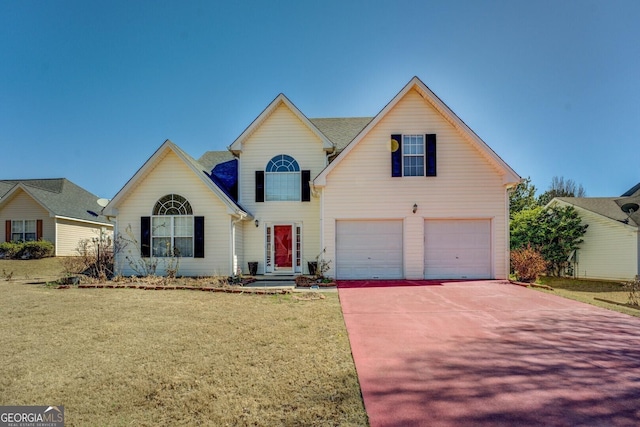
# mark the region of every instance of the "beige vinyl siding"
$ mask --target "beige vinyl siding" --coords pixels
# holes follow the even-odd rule
[[[58,218],[56,224],[57,231],[56,256],[75,256],[79,255],[78,249],[80,241],[86,239],[91,240],[100,238],[101,231],[102,227],[95,224]],[[104,226],[104,237],[113,235],[110,227]]]
[[[507,258],[506,211],[506,191],[501,174],[459,131],[415,91],[411,90],[378,123],[329,174],[323,191],[324,203],[324,240],[327,258],[335,259],[335,221],[341,219],[400,219],[404,220],[405,252],[405,279],[422,279],[424,272],[423,245],[424,219],[451,218],[484,218],[492,220],[493,238],[492,277],[505,278],[508,272]],[[427,134],[437,134],[437,177],[391,177],[390,135],[395,134]],[[412,208],[415,203],[418,207],[417,212],[412,214]]]
[[[256,228],[253,221],[243,223],[244,247],[244,258],[241,266],[243,271],[248,271],[247,262],[259,261],[258,274],[264,273],[265,249],[265,224],[270,223],[302,223],[302,265],[306,273],[306,261],[313,261],[320,251],[320,234],[319,227],[320,198],[312,197],[310,202],[292,201],[268,201],[255,203],[255,171],[259,170],[264,171],[267,164],[275,155],[284,154],[291,156],[298,162],[301,170],[311,170],[311,180],[324,168],[326,159],[321,140],[283,103],[272,113],[243,144],[243,150],[240,156],[240,204],[248,210],[261,224]]]
[[[49,212],[45,209],[27,193],[20,189],[18,189],[0,212],[0,219],[2,226],[2,242],[6,241],[4,226],[6,220],[37,220],[39,219],[43,221],[43,234],[42,239],[56,244],[55,238],[56,234],[55,225],[55,220],[50,216]]]
[[[638,273],[638,231],[636,227],[629,226],[578,207],[574,206],[581,217],[584,224],[589,225],[584,236],[584,240],[578,251],[578,262],[575,268],[575,275],[579,278],[624,280],[632,280]]]
[[[230,250],[231,244],[231,217],[228,213],[226,205],[213,193],[173,151],[168,150],[164,156],[128,194],[118,207],[118,233],[128,239],[140,240],[140,217],[151,216],[154,205],[162,197],[168,194],[178,194],[186,198],[192,206],[194,216],[205,216],[205,258],[181,258],[178,274],[197,276],[231,275],[232,261]],[[139,251],[132,242],[117,255],[116,266],[120,274],[127,275],[137,274],[130,267],[125,257],[129,256],[139,258]],[[159,258],[158,274],[164,274],[167,258]],[[130,237],[126,231],[129,226],[131,231]]]

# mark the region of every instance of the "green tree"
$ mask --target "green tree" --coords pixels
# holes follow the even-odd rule
[[[555,204],[543,210],[543,215],[541,219],[542,233],[544,236],[544,244],[540,249],[543,256],[549,264],[550,273],[557,276],[561,275],[564,270],[569,264],[568,259],[572,251],[576,250],[583,241],[583,237],[586,232],[588,225],[583,225],[581,219],[576,210],[573,206],[567,206],[561,207]]]
[[[538,202],[541,206],[545,206],[547,204],[555,197],[586,197],[586,192],[581,184],[577,184],[571,179],[566,179],[562,177],[553,176],[551,184],[547,191],[540,195]]]
[[[539,227],[543,209],[542,207],[537,206],[531,209],[525,209],[513,214],[510,223],[510,246],[511,250],[523,249],[530,245],[537,250],[541,247],[544,241],[541,228]]]
[[[509,194],[510,217],[512,218],[517,213],[527,209],[531,209],[539,205],[535,195],[536,191],[536,187],[531,182],[531,178],[527,177],[512,190]]]
[[[540,252],[548,264],[548,273],[555,275],[560,275],[568,265],[568,258],[573,250],[578,249],[588,226],[582,224],[576,210],[571,206],[562,207],[555,204],[546,208],[538,207],[523,210],[514,214],[510,222],[511,242],[511,250],[523,249],[529,246]]]

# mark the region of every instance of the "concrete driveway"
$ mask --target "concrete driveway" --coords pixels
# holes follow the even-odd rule
[[[425,286],[404,286],[339,288],[339,294],[366,409],[372,426],[492,426],[496,425],[575,426],[640,426],[640,319],[498,281],[470,281],[466,282],[432,282]]]

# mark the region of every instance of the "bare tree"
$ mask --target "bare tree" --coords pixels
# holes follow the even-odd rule
[[[544,206],[555,197],[586,197],[586,192],[581,184],[576,184],[576,182],[571,179],[566,179],[563,177],[554,176],[552,179],[551,184],[548,190],[539,196],[539,205]]]

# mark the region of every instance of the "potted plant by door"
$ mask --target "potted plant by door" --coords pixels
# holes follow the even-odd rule
[[[254,276],[257,274],[258,262],[248,262],[249,272],[250,276]]]
[[[307,263],[308,265],[309,275],[315,276],[316,274],[318,263],[315,261],[308,261]]]

